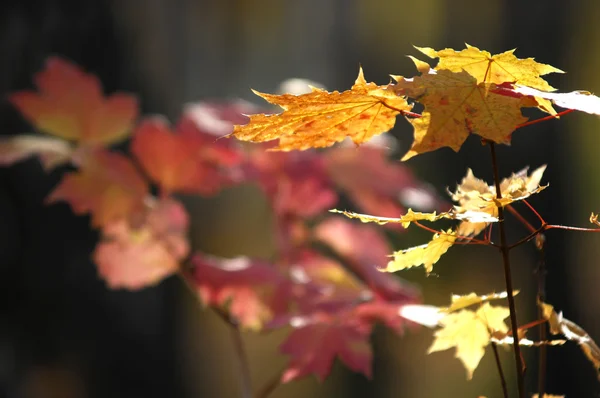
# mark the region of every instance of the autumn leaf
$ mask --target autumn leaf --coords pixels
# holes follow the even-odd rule
[[[539,76],[551,73],[564,73],[563,71],[552,66],[536,62],[533,58],[519,59],[514,55],[515,49],[491,56],[489,52],[480,50],[476,47],[466,44],[467,48],[458,52],[452,49],[446,49],[438,51],[425,47],[414,47],[431,58],[439,58],[439,62],[435,69],[456,72],[464,71],[475,78],[478,83],[492,83],[496,84],[513,83],[545,91],[551,91],[556,90]]]
[[[74,150],[69,143],[61,139],[51,137],[28,135],[20,135],[16,136],[4,137],[0,138],[0,165],[8,166],[34,156],[38,157],[43,167],[46,171],[50,171],[59,166],[69,162]]]
[[[96,76],[83,72],[78,66],[58,57],[52,57],[47,60],[45,69],[37,74],[34,79],[39,91],[20,91],[9,96],[9,100],[25,117],[29,121],[41,131],[61,138],[83,144],[107,145],[121,141],[126,138],[138,114],[138,100],[132,95],[119,93],[104,97],[100,83]]]
[[[592,364],[597,374],[598,379],[600,380],[600,348],[584,329],[575,323],[563,317],[562,312],[557,314],[552,305],[539,301],[537,302],[542,311],[543,316],[548,322],[550,331],[553,335],[562,334],[565,338],[578,344],[586,357]]]
[[[189,221],[187,213],[181,204],[171,199],[151,202],[140,220],[138,215],[111,222],[102,228],[102,239],[94,251],[94,261],[98,268],[98,272],[111,289],[124,288],[130,290],[136,290],[156,284],[179,269],[179,262],[188,254],[189,246],[187,239],[187,233]]]
[[[565,398],[565,395],[559,395],[547,394],[543,394],[542,398]],[[532,398],[539,398],[539,394],[534,394],[533,393]]]
[[[381,230],[370,225],[362,225],[339,218],[328,218],[317,226],[313,232],[315,240],[327,245],[337,254],[345,260],[348,265],[374,292],[387,300],[398,301],[414,301],[419,295],[418,291],[407,283],[403,283],[399,278],[380,272],[379,268],[388,262],[391,248],[385,236]]]
[[[400,113],[412,109],[404,97],[396,95],[393,91],[372,83],[367,83],[361,69],[358,77],[351,89],[343,92],[329,92],[314,87],[311,93],[296,96],[291,94],[275,95],[254,92],[267,101],[284,109],[283,113],[276,115],[250,115],[250,122],[244,126],[236,125],[233,134],[237,138],[244,141],[261,142],[279,139],[279,144],[276,149],[283,150],[304,150],[309,148],[328,147],[349,137],[358,145],[377,135],[388,131],[394,126],[396,116]]]
[[[487,302],[475,311],[464,309],[449,313],[440,320],[441,328],[435,332],[435,340],[428,350],[429,353],[446,350],[452,348],[456,348],[455,357],[461,360],[467,371],[467,379],[471,379],[473,374],[485,352],[485,347],[489,344],[493,332],[497,331],[505,333],[509,330],[504,321],[510,313],[507,307],[494,307]]]
[[[183,120],[177,130],[173,132],[165,120],[159,118],[148,118],[140,123],[136,128],[133,138],[131,149],[133,153],[140,162],[146,172],[160,187],[163,195],[168,195],[174,192],[188,193],[209,194],[217,191],[228,182],[227,168],[231,169],[237,163],[241,162],[241,156],[231,148],[225,147],[223,143],[215,143],[217,137],[210,135],[206,136],[197,129],[191,120]]]
[[[393,253],[393,260],[389,261],[386,267],[381,269],[381,271],[388,272],[393,272],[417,266],[423,265],[427,274],[433,270],[433,266],[440,258],[454,243],[456,239],[455,231],[449,230],[447,232],[435,234],[432,240],[428,243],[424,245],[418,246],[403,250],[397,251]]]
[[[133,213],[143,209],[145,199],[148,193],[148,186],[135,167],[127,157],[118,153],[97,149],[84,154],[78,171],[66,174],[58,185],[46,200],[50,203],[65,201],[69,203],[75,213],[80,214],[91,213],[93,226],[100,227],[112,222],[128,217]]]
[[[522,107],[534,107],[539,104],[531,97],[513,97],[494,93],[496,85],[489,83],[477,83],[477,79],[464,71],[456,72],[441,70],[436,73],[429,73],[409,79],[393,76],[397,83],[394,88],[398,94],[413,98],[425,106],[422,117],[409,120],[414,128],[414,143],[401,160],[407,160],[417,155],[444,147],[449,147],[457,152],[465,141],[469,134],[473,133],[491,141],[502,144],[509,144],[511,135],[518,125],[528,120],[521,113]]]
[[[496,189],[494,185],[488,185],[482,180],[475,177],[471,169],[468,169],[467,174],[457,187],[455,192],[451,194],[452,200],[458,204],[454,206],[454,210],[458,213],[479,212],[487,213],[492,217],[498,217],[497,206],[505,206],[517,201],[523,200],[534,194],[538,193],[548,186],[540,186],[541,179],[546,168],[545,164],[528,175],[528,168],[525,168],[507,178],[503,179],[500,184],[502,198],[497,200]],[[473,220],[464,220],[459,226],[457,230],[457,235],[463,237],[474,236],[480,233],[490,223],[486,222],[473,222]]]
[[[471,211],[457,212],[453,211],[437,213],[435,212],[431,213],[413,212],[412,209],[408,209],[407,213],[397,218],[373,216],[369,215],[345,211],[341,211],[333,208],[330,212],[342,214],[349,218],[358,219],[364,223],[376,223],[380,225],[385,225],[389,223],[400,223],[404,228],[408,228],[411,222],[420,221],[428,221],[433,222],[443,218],[447,219],[460,220],[471,222],[496,222],[498,219],[485,212],[475,211]]]
[[[351,369],[364,374],[369,378],[371,374],[372,351],[369,342],[370,329],[363,330],[344,323],[316,323],[294,329],[280,348],[281,352],[291,357],[290,363],[282,376],[282,382],[286,383],[314,373],[321,382],[328,375],[335,358],[339,357],[342,362]]]
[[[434,192],[431,188],[420,182],[416,178],[407,166],[399,162],[390,160],[387,155],[389,151],[385,148],[364,145],[358,148],[350,147],[338,147],[328,151],[324,157],[325,167],[332,181],[362,212],[388,217],[396,217],[406,212],[405,207],[414,207],[420,210],[431,211],[447,206]],[[395,227],[397,231],[400,226],[391,224],[386,225]]]
[[[286,307],[289,299],[289,287],[288,280],[272,265],[263,261],[242,257],[227,259],[197,253],[193,258],[195,282],[200,296],[205,304],[219,307],[228,310],[231,315],[238,320],[242,327],[253,330],[260,330],[272,319],[279,309]]]
[[[473,292],[467,295],[452,295],[451,299],[451,303],[450,307],[440,308],[441,312],[449,313],[471,306],[476,304],[480,304],[492,300],[505,299],[508,297],[507,292],[493,293],[485,295],[479,295]],[[517,295],[520,291],[514,291],[513,296]]]
[[[591,114],[600,115],[600,98],[587,91],[575,91],[567,93],[551,93],[545,92],[529,87],[520,86],[516,85],[511,89],[503,87],[497,89],[498,94],[511,95],[517,94],[518,95],[532,96],[549,100],[556,105],[563,108],[581,111]]]

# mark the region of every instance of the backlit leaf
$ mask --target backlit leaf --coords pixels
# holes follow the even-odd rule
[[[269,102],[284,108],[283,113],[276,115],[252,115],[248,124],[241,126],[236,126],[233,135],[237,138],[244,141],[261,142],[279,139],[278,150],[302,150],[310,148],[327,147],[350,137],[357,145],[369,140],[374,136],[388,131],[394,126],[396,117],[400,113],[411,109],[404,97],[396,95],[393,91],[366,81],[361,70],[355,83],[350,90],[342,92],[329,92],[314,87],[311,93],[296,96],[291,94],[275,95],[254,92]]]
[[[52,57],[47,60],[45,69],[37,74],[34,79],[39,91],[22,91],[10,95],[9,100],[29,121],[41,131],[62,138],[84,144],[97,144],[106,145],[121,141],[126,138],[138,114],[138,100],[132,95],[119,93],[104,97],[100,83],[96,76],[85,73],[80,68],[66,60],[56,57]]]
[[[0,165],[7,166],[21,161],[33,156],[37,156],[46,171],[50,171],[56,167],[69,162],[73,151],[72,146],[64,140],[51,137],[28,135],[5,137],[0,138]]]
[[[440,320],[441,328],[435,332],[435,339],[427,353],[456,348],[455,357],[461,360],[467,371],[467,379],[471,379],[473,374],[485,352],[485,348],[489,343],[494,331],[507,332],[508,328],[504,321],[510,314],[509,309],[504,307],[493,307],[487,302],[475,311],[464,309],[448,314]]]
[[[466,49],[459,51],[448,49],[437,51],[431,48],[416,48],[423,53],[432,58],[440,58],[435,70],[448,70],[454,72],[465,71],[477,79],[477,83],[492,83],[496,84],[513,83],[546,91],[555,90],[540,76],[552,73],[565,73],[552,66],[536,62],[533,58],[519,59],[514,55],[514,49],[493,56],[488,52],[467,44]]]
[[[69,173],[64,176],[59,184],[46,200],[51,203],[59,201],[65,201],[69,203],[75,213],[79,214],[92,213],[92,224],[97,227],[129,217],[133,213],[144,208],[144,200],[148,193],[148,186],[131,161],[125,156],[115,152],[98,149],[84,154],[78,171]]]
[[[423,265],[427,274],[433,270],[433,266],[440,258],[455,242],[456,236],[454,231],[448,230],[447,232],[434,235],[433,239],[427,244],[403,250],[397,251],[393,253],[393,260],[389,261],[386,267],[381,269],[381,271],[389,272],[393,272],[417,266]]]

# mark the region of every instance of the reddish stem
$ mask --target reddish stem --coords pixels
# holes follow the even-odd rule
[[[574,112],[574,109],[567,109],[567,110],[560,112],[555,115],[551,115],[538,119],[532,120],[516,126],[516,129],[535,124],[545,121],[549,120],[554,119],[572,112]]]

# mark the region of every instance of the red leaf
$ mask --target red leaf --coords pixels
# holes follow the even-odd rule
[[[193,259],[195,280],[201,297],[205,304],[227,308],[230,314],[236,318],[243,327],[257,330],[262,328],[275,314],[287,309],[288,297],[288,280],[271,265],[261,261],[242,257],[227,259],[200,254],[196,254]]]
[[[92,224],[97,227],[125,218],[143,207],[143,202],[148,193],[148,186],[129,159],[123,155],[99,149],[85,153],[79,171],[66,174],[59,184],[47,199],[50,203],[62,200],[68,202],[76,214],[92,213]]]
[[[400,282],[399,278],[381,272],[376,269],[386,265],[392,250],[382,232],[376,226],[365,224],[360,224],[338,217],[331,217],[319,224],[314,231],[316,239],[326,244],[347,261],[348,265],[365,281],[370,288],[388,300],[412,301],[418,296],[418,292],[412,287]]]
[[[346,192],[352,201],[360,208],[363,213],[387,217],[397,217],[406,212],[403,205],[424,210],[432,210],[440,206],[440,202],[432,191],[416,180],[408,168],[399,162],[392,162],[387,158],[385,148],[363,146],[359,148],[340,147],[329,151],[324,158],[327,171],[332,179],[339,188]],[[387,228],[402,229],[398,224],[387,224]]]
[[[139,160],[147,174],[160,186],[164,195],[175,192],[207,194],[216,192],[221,186],[229,181],[225,171],[225,167],[231,167],[240,161],[239,154],[222,143],[215,142],[216,138],[202,133],[197,129],[191,120],[183,120],[179,125],[177,132],[172,132],[166,122],[158,118],[144,120],[137,128],[132,141],[132,152]]]
[[[188,216],[183,206],[170,198],[153,204],[147,211],[140,223],[130,219],[123,219],[110,223],[103,228],[103,241],[95,248],[94,259],[98,267],[98,272],[112,289],[123,288],[134,290],[157,284],[165,278],[178,270],[180,260],[188,254],[189,248],[187,238],[188,222]]]
[[[87,144],[110,144],[123,140],[130,130],[138,113],[138,105],[135,97],[127,94],[115,94],[104,98],[100,83],[96,77],[85,73],[78,67],[70,62],[57,57],[52,57],[47,60],[45,69],[37,74],[34,79],[40,92],[23,91],[12,94],[9,99],[30,122],[43,132],[69,140]]]
[[[347,366],[354,371],[362,373],[370,378],[371,372],[372,351],[369,342],[370,328],[357,328],[350,324],[344,323],[315,323],[295,329],[281,346],[281,351],[291,357],[288,367],[282,376],[282,384],[312,374],[313,374],[322,382],[329,373],[336,356]]]
[[[261,148],[251,154],[250,166],[260,185],[269,199],[276,215],[281,217],[291,215],[305,218],[312,217],[333,207],[337,201],[337,195],[327,174],[324,166],[323,159],[320,155],[312,151],[300,152],[268,152]]]

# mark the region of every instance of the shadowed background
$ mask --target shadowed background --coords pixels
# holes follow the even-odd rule
[[[249,88],[272,93],[285,78],[300,77],[320,82],[330,89],[349,89],[361,64],[368,80],[386,84],[389,74],[412,76],[417,72],[406,54],[420,55],[411,45],[461,49],[466,42],[494,53],[516,48],[519,58],[534,57],[570,73],[547,77],[552,85],[568,92],[579,88],[599,93],[600,35],[594,16],[600,15],[600,4],[590,0],[559,1],[473,0],[288,0],[132,0],[126,1],[8,0],[0,8],[0,94],[31,87],[31,78],[51,53],[65,56],[100,77],[107,91],[126,90],[140,94],[144,113],[162,113],[175,121],[184,103],[206,99],[244,98],[260,103]],[[88,228],[88,218],[73,216],[66,205],[43,206],[43,198],[59,179],[61,173],[45,174],[34,160],[0,171],[0,394],[9,397],[226,397],[239,395],[235,361],[227,328],[209,311],[203,311],[178,281],[170,279],[156,287],[133,293],[107,290],[88,257],[98,236]],[[431,341],[431,331],[410,332],[401,339],[381,328],[374,335],[374,380],[370,382],[337,366],[323,386],[310,379],[278,388],[273,397],[312,396],[434,397],[448,395],[500,397],[500,388],[492,356],[487,352],[472,382],[465,382],[463,366],[453,357],[453,351],[424,355]],[[600,180],[594,172],[599,166],[600,123],[597,117],[573,113],[562,119],[524,128],[514,135],[512,147],[498,148],[503,177],[526,166],[549,165],[542,182],[551,182],[550,188],[531,200],[548,222],[586,226],[590,211],[600,211]],[[195,248],[219,255],[264,255],[270,252],[269,209],[256,190],[246,186],[210,199],[186,199],[193,218],[192,240]],[[600,337],[597,260],[600,249],[597,236],[553,231],[547,234],[548,300],[595,337]],[[426,278],[420,269],[400,275],[420,285],[427,303],[442,305],[452,293],[485,292],[504,289],[500,258],[491,249],[456,248],[441,260],[435,275]],[[490,152],[472,137],[458,155],[447,148],[409,160],[408,165],[440,192],[454,187],[470,166],[478,177],[491,181]],[[574,344],[549,350],[547,391],[574,397],[597,397],[600,389],[593,370]],[[535,320],[536,252],[528,246],[515,251],[514,261],[520,320]],[[276,344],[284,337],[284,332],[266,336],[245,335],[257,387],[281,370],[286,360],[277,354]],[[5,101],[0,103],[1,134],[25,133],[29,127]],[[412,143],[411,127],[400,118],[393,134],[399,141],[398,159]],[[535,391],[536,349],[525,349],[529,378],[528,391]],[[398,249],[420,243],[423,235],[405,234],[393,242]],[[506,371],[514,382],[511,352],[501,352]],[[513,239],[526,232],[517,226],[510,233]]]

